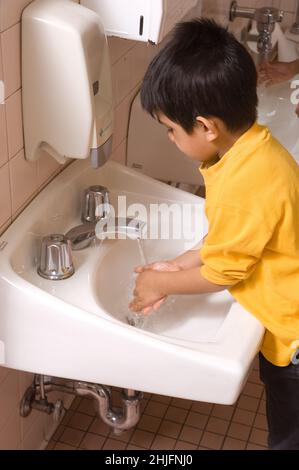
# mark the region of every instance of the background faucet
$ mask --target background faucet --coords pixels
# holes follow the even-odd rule
[[[236,1],[232,1],[230,9],[230,14],[229,18],[231,22],[238,18],[247,18],[256,21],[257,25],[258,34],[257,47],[259,55],[259,62],[270,61],[273,47],[272,44],[272,34],[275,28],[276,23],[281,22],[284,16],[284,11],[271,7],[263,7],[259,8],[239,7]]]

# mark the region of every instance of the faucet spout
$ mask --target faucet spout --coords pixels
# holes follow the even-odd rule
[[[110,238],[114,239],[117,238],[122,239],[127,238],[134,239],[134,240],[143,238],[143,231],[145,227],[145,223],[137,219],[131,218],[107,218],[99,221],[96,226],[96,234],[97,238],[102,239]]]
[[[95,238],[95,229],[96,223],[86,223],[81,225],[80,225],[73,228],[67,232],[66,237],[71,243],[71,250],[78,251],[88,247]]]
[[[67,232],[66,237],[71,243],[71,248],[76,251],[81,250],[89,246],[91,242],[97,238],[101,240],[108,239],[125,239],[127,238],[135,240],[143,238],[143,232],[146,225],[145,223],[137,219],[131,218],[117,218],[109,217],[102,219],[96,223],[86,223],[73,228]]]

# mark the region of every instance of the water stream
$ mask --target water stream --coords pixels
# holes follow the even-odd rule
[[[167,298],[161,306],[158,311],[152,310],[149,314],[145,315],[142,313],[138,313],[128,310],[128,313],[126,317],[128,324],[135,327],[147,330],[153,332],[159,332],[160,326],[161,314],[166,314],[167,317],[172,316],[173,312],[174,305],[177,299],[174,295],[171,297]],[[142,265],[146,265],[150,264],[146,254],[143,240],[138,239],[137,242]],[[135,286],[136,278],[138,275],[134,273],[131,280],[130,284],[129,293],[133,296],[133,291]],[[160,266],[156,269],[161,271],[170,270],[165,268],[165,263],[161,262],[156,264]]]
[[[129,310],[128,312],[127,319],[129,325],[139,328],[144,328],[146,324],[147,320],[147,316],[141,313]],[[149,264],[148,261],[145,251],[144,247],[143,242],[141,239],[137,239],[137,242],[142,265],[146,265]],[[133,299],[133,292],[135,285],[137,274],[134,273],[129,288]]]
[[[141,329],[145,329],[154,333],[160,331],[160,326],[161,314],[166,314],[167,317],[172,316],[173,312],[173,305],[176,301],[176,297],[168,298],[159,309],[159,311],[152,310],[149,314],[144,314],[141,312],[134,312],[129,309],[129,303],[133,300],[136,281],[138,274],[133,272],[129,277],[124,277],[119,288],[119,296],[115,299],[116,303],[115,308],[117,312],[116,317],[121,321],[126,321],[131,326]],[[139,260],[136,260],[132,266],[132,271],[134,266],[138,265],[142,266],[150,264],[153,261],[148,259],[145,248],[145,240],[137,239],[132,243],[137,243]],[[103,243],[105,239],[95,241],[96,248],[101,249]],[[160,266],[164,266],[162,262]],[[163,268],[158,270],[164,270]]]

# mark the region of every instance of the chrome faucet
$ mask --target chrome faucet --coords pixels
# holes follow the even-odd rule
[[[109,192],[107,188],[103,186],[98,185],[94,185],[86,189],[84,192],[82,207],[81,219],[83,223],[93,223],[98,221],[109,216],[110,211],[110,207]]]
[[[144,223],[134,218],[116,218],[111,216],[109,196],[109,190],[102,186],[92,186],[84,191],[81,219],[84,223],[71,229],[64,235],[70,242],[72,250],[81,250],[88,247],[95,238],[102,240],[108,238],[113,239],[120,238],[140,239],[143,237]]]
[[[73,228],[66,234],[66,238],[70,241],[72,250],[78,251],[88,247],[93,240],[97,239],[101,240],[108,239],[117,239],[128,238],[136,240],[143,238],[143,230],[145,226],[145,223],[133,218],[117,218],[109,217],[95,223],[87,223]]]
[[[111,216],[109,193],[108,189],[102,186],[90,186],[84,193],[81,216],[82,224],[69,230],[65,236],[61,234],[50,235],[42,239],[40,257],[37,269],[38,274],[42,277],[49,280],[61,280],[69,278],[74,274],[75,270],[72,259],[72,251],[77,251],[88,247],[94,239],[103,240],[107,238],[112,239],[130,239],[137,240],[143,238],[143,232],[146,225],[145,223],[135,218],[118,218]]]
[[[284,13],[283,11],[273,7],[263,7],[259,8],[239,7],[236,1],[232,1],[230,9],[230,14],[229,18],[231,22],[238,18],[247,18],[256,21],[257,25],[258,34],[257,47],[259,55],[259,62],[270,61],[273,47],[272,44],[272,34],[274,31],[276,23],[280,23],[284,17]]]

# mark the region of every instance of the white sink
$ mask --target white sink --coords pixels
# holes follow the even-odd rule
[[[36,273],[41,238],[51,233],[64,233],[80,222],[80,206],[83,190],[94,183],[108,186],[114,201],[119,194],[128,195],[128,203],[142,202],[148,205],[154,202],[191,204],[194,210],[194,217],[202,223],[191,244],[199,241],[207,231],[202,199],[155,181],[132,170],[112,162],[98,170],[92,170],[86,162],[76,162],[55,179],[27,208],[0,238],[0,296],[1,300],[0,325],[0,362],[3,366],[47,375],[110,385],[189,399],[226,404],[233,404],[238,397],[260,344],[264,331],[261,324],[232,299],[227,292],[212,295],[171,298],[159,313],[150,318],[144,330],[132,327],[126,321],[128,299],[133,267],[141,262],[136,240],[106,240],[101,247],[94,244],[85,250],[73,253],[76,272],[70,279],[62,281],[47,281]],[[160,259],[179,254],[187,248],[181,240],[155,241],[145,240],[144,245],[149,259]]]

